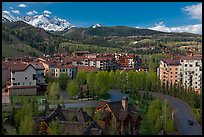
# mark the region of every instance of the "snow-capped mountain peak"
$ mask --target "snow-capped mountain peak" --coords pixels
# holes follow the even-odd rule
[[[71,25],[67,20],[58,18],[56,17],[53,18],[46,14],[42,14],[42,15],[29,16],[21,17],[18,19],[25,22],[26,23],[36,27],[42,28],[49,31],[62,31],[67,28],[71,27]]]
[[[10,13],[6,12],[3,11],[2,14],[2,22],[12,22],[17,21],[15,17],[13,17]]]
[[[90,26],[93,28],[101,27],[102,25],[97,23],[97,24]]]
[[[2,22],[9,22],[22,21],[33,26],[44,29],[44,30],[53,31],[62,31],[68,28],[70,28],[72,27],[70,23],[67,20],[55,17],[54,17],[49,16],[51,15],[45,14],[30,16],[16,17],[16,18],[12,16],[9,12],[3,11],[2,14]]]

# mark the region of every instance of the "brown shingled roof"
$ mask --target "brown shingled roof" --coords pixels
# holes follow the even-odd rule
[[[60,121],[61,124],[63,128],[63,134],[66,135],[83,135],[84,131],[87,127],[89,127],[88,123],[71,122],[65,121]]]
[[[202,60],[202,56],[184,56],[180,59],[183,60]]]
[[[31,64],[36,68],[34,69],[40,70],[44,70],[45,69],[42,63],[39,63],[35,62],[37,63],[33,62]]]
[[[101,56],[96,58],[97,61],[110,60],[114,59],[114,57],[108,56]]]
[[[169,59],[162,59],[166,64],[171,65],[180,65],[180,61],[179,60]]]
[[[58,65],[57,68],[61,69],[65,68],[64,69],[74,68],[77,67],[71,64],[61,64],[63,65]]]
[[[31,64],[19,63],[15,63],[11,65],[10,66],[11,71],[22,71],[26,70],[29,66],[32,66],[35,70],[35,67]]]

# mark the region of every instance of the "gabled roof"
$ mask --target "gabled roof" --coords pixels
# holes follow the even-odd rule
[[[31,64],[19,63],[15,63],[11,65],[10,66],[10,70],[13,71],[22,71],[26,70],[29,66],[33,67],[35,70],[35,67]]]
[[[71,122],[65,121],[60,121],[61,126],[62,124],[63,130],[63,134],[66,135],[82,135],[84,134],[84,130],[88,127],[89,127],[88,123]]]
[[[105,105],[108,105],[116,119],[119,120],[124,120],[129,113],[133,111],[134,112],[136,112],[136,106],[135,106],[132,104],[128,104],[128,109],[129,110],[125,111],[122,106],[122,102],[120,101],[116,101],[114,102],[109,102]]]
[[[91,123],[92,124],[88,126],[84,131],[83,135],[101,135],[101,131],[102,133],[101,129],[102,129],[95,121]]]
[[[35,68],[37,70],[44,70],[45,69],[42,63],[39,63],[35,62],[37,63],[33,62],[31,63]]]
[[[64,121],[69,121],[71,115],[72,116],[76,116],[77,121],[80,122],[86,122],[90,120],[92,120],[92,118],[85,112],[81,109],[80,110],[74,109],[62,109],[62,107],[58,104],[57,108],[53,110],[49,110],[49,114],[45,119],[46,122],[48,122],[54,118],[58,116],[59,116],[60,119]]]

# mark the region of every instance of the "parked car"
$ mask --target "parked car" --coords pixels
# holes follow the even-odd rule
[[[188,120],[188,124],[191,125],[193,125],[193,121],[192,120]]]

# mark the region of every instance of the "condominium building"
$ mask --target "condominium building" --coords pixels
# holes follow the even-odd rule
[[[170,86],[171,82],[173,84],[171,85],[178,84],[179,78],[179,68],[180,64],[179,60],[167,59],[163,59],[160,61],[160,65],[158,69],[158,74],[159,78],[162,83],[164,82],[166,84],[168,82]]]
[[[168,81],[169,85],[171,83],[173,84],[171,85],[178,84],[178,82],[183,85],[185,89],[187,89],[192,88],[195,93],[200,94],[201,94],[202,82],[202,56],[198,56],[194,55],[196,56],[185,56],[180,59],[163,59],[160,61],[160,65],[158,69],[157,70],[157,75],[162,83],[167,83]]]
[[[196,93],[200,94],[202,85],[202,56],[185,56],[187,57],[183,57],[180,61],[181,64],[180,69],[180,80],[186,89],[187,88],[192,87]]]

